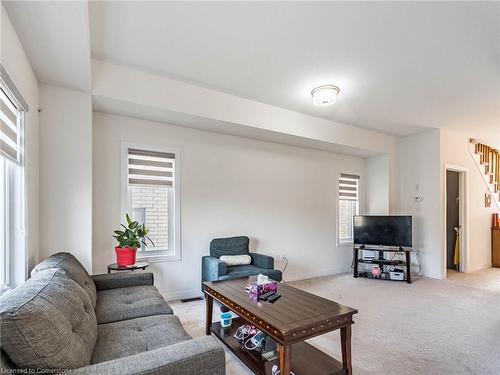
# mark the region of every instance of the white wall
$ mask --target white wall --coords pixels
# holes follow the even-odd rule
[[[181,181],[182,261],[151,264],[158,287],[169,299],[200,295],[201,256],[207,254],[210,240],[215,237],[247,235],[252,239],[251,249],[274,256],[286,254],[290,262],[285,278],[289,280],[343,272],[350,270],[352,251],[350,247],[337,248],[336,243],[336,222],[337,172],[343,169],[363,174],[364,163],[362,159],[272,143],[100,113],[94,113],[93,138],[94,161],[93,174],[94,193],[93,230],[93,272],[105,272],[107,264],[114,261],[114,239],[110,236],[120,222],[120,148],[123,141],[177,148],[181,149]]]
[[[371,157],[365,159],[365,184],[364,188],[365,196],[365,211],[367,214],[378,215],[376,214],[383,215],[389,214],[390,205],[389,198],[389,174],[390,174],[389,158],[388,154]]]
[[[18,89],[29,106],[29,111],[26,116],[25,129],[26,165],[26,210],[27,220],[26,224],[27,236],[27,272],[39,261],[39,224],[38,220],[39,214],[39,163],[39,133],[38,124],[39,120],[38,111],[38,83],[31,66],[24,52],[23,48],[2,4],[0,8],[1,17],[0,22],[0,59]]]
[[[389,159],[389,196],[391,209],[396,209],[399,203],[397,176],[397,137],[371,130],[359,128],[250,100],[197,86],[158,75],[147,73],[110,63],[92,60],[94,103],[103,107],[101,111],[175,124],[182,121],[190,123],[192,127],[213,128],[214,131],[247,137],[314,148],[334,146],[343,154],[350,148],[356,149],[362,153],[387,154]],[[173,117],[177,122],[168,119]]]
[[[441,129],[441,183],[443,187],[441,198],[441,208],[443,247],[445,246],[444,239],[446,235],[445,192],[444,187],[445,165],[448,164],[459,166],[467,169],[468,177],[468,205],[469,219],[468,223],[469,227],[469,263],[467,272],[471,272],[491,267],[491,234],[490,230],[492,213],[496,212],[494,206],[487,208],[484,205],[484,196],[487,191],[486,185],[469,152],[470,144],[468,138],[463,134],[446,129]]]
[[[68,251],[74,254],[91,273],[92,269],[92,111],[90,94],[49,85],[41,84],[40,89],[40,216],[40,250],[43,258],[59,251]]]
[[[236,124],[241,128],[252,128],[270,131],[279,134],[283,134],[366,150],[376,153],[385,153],[393,151],[396,141],[394,136],[371,130],[359,128],[243,98],[179,81],[162,76],[148,73],[118,65],[97,60],[92,60],[93,84],[93,95],[99,98],[105,98],[134,105],[142,105],[144,115],[160,110],[192,115],[207,120],[215,120],[229,124]]]
[[[427,132],[402,138],[399,142],[399,158],[400,203],[399,214],[413,215],[413,248],[419,252],[422,263],[422,271],[425,276],[436,278],[442,278],[441,214],[440,153],[440,130],[433,130]],[[420,195],[424,198],[422,202],[414,202],[415,195]]]

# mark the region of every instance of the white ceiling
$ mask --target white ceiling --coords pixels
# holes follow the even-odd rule
[[[38,77],[41,82],[88,91],[91,85],[90,54],[97,59],[116,63],[266,103],[355,126],[375,129],[397,135],[411,134],[431,128],[446,127],[460,130],[472,137],[500,143],[500,2],[386,2],[218,2],[88,2],[84,0],[68,2],[50,1],[2,1]],[[310,89],[321,84],[335,84],[342,88],[337,104],[331,107],[316,107],[311,104]]]
[[[2,1],[19,38],[37,77],[40,82],[73,89],[89,91],[91,87],[91,71],[89,25],[88,5],[86,1],[59,2],[55,1]]]
[[[393,134],[404,135],[435,127],[448,127],[463,131],[471,136],[484,138],[500,133],[500,2],[385,3],[295,2],[174,3],[170,2],[90,2],[90,25],[92,54],[95,58],[167,76],[251,99],[356,126],[376,129]],[[337,104],[331,107],[313,107],[310,98],[310,89],[321,84],[336,84],[341,90]]]

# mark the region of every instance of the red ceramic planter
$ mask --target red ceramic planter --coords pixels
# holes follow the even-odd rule
[[[117,263],[119,266],[123,266],[132,265],[136,263],[136,249],[129,247],[121,247],[117,246],[115,248]]]

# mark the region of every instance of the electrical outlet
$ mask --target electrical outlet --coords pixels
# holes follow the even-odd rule
[[[282,256],[280,257],[282,261],[288,261],[287,257],[285,256],[287,255],[282,254],[284,255],[280,255]]]

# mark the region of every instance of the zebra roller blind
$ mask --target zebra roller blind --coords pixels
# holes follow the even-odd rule
[[[18,161],[19,157],[20,132],[21,112],[13,102],[9,98],[3,88],[0,87],[0,153],[13,160]]]
[[[360,176],[357,175],[341,173],[339,179],[339,199],[343,200],[358,201],[359,199],[359,182]]]
[[[169,187],[173,187],[175,168],[175,153],[170,153],[128,148],[128,181],[129,185],[156,185]]]

